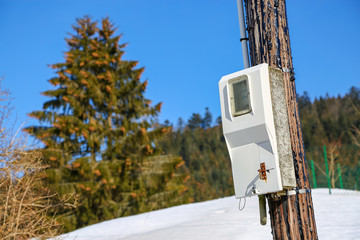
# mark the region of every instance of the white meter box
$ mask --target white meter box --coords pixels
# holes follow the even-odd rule
[[[223,77],[220,81],[219,85],[223,131],[231,160],[235,191],[236,198],[282,191],[287,188],[292,188],[296,187],[296,183],[291,146],[285,93],[283,79],[281,70],[269,67],[268,64],[262,64]]]

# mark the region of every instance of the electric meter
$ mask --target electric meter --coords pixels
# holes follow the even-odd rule
[[[268,66],[268,64],[262,64],[225,76],[220,80],[219,85],[223,131],[229,153],[231,159],[235,193],[237,198],[276,192],[296,187],[295,175],[291,145],[289,127],[285,94],[282,71]]]

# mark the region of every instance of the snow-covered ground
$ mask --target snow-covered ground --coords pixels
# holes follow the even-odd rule
[[[269,217],[267,226],[261,226],[259,222],[258,205],[258,197],[247,198],[245,209],[240,212],[238,208],[239,201],[232,197],[228,197],[220,199],[199,203],[183,205],[133,216],[125,217],[108,221],[86,227],[62,236],[61,237],[67,240],[90,240],[94,239],[115,240],[163,240],[204,239],[208,240],[247,239],[272,239]],[[319,239],[334,240],[360,239],[360,192],[347,190],[332,189],[332,195],[329,195],[328,189],[314,189],[312,193]]]

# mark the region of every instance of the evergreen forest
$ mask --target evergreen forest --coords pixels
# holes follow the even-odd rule
[[[314,177],[309,160],[314,161],[314,170],[317,187],[328,187],[323,149],[326,145],[331,188],[341,188],[338,164],[340,169],[343,184],[343,188],[359,190],[360,166],[360,131],[360,89],[352,86],[345,96],[332,97],[328,96],[316,98],[312,101],[306,92],[298,96],[299,109],[306,155],[308,172],[311,185],[314,187]],[[197,113],[192,114],[185,124],[183,119],[179,118],[178,122],[160,143],[166,154],[178,155],[183,158],[191,175],[190,181],[191,185],[191,200],[200,201],[227,196],[233,193],[232,177],[230,161],[221,128],[221,118],[219,117],[212,123],[212,115],[206,108],[204,115]],[[172,125],[167,122],[166,126]]]
[[[76,21],[73,27],[73,34],[66,39],[68,47],[62,62],[51,65],[55,76],[48,81],[54,86],[42,94],[49,98],[40,110],[28,114],[40,123],[23,130],[41,142],[42,162],[48,166],[41,181],[46,188],[63,196],[71,196],[77,200],[79,204],[77,208],[67,208],[59,207],[49,211],[48,215],[55,215],[64,228],[65,232],[106,220],[186,203],[203,201],[228,196],[234,194],[230,160],[223,135],[220,116],[214,119],[208,107],[203,113],[195,113],[188,119],[179,118],[177,123],[165,122],[159,123],[158,119],[161,109],[161,103],[154,104],[144,96],[148,82],[141,79],[144,67],[137,67],[138,62],[122,59],[127,45],[121,43],[121,35],[117,35],[115,26],[106,18],[98,23],[87,16]],[[323,151],[326,145],[332,187],[339,187],[339,168],[342,175],[343,188],[359,190],[360,156],[360,88],[352,87],[345,96],[331,97],[327,95],[311,101],[307,93],[298,96],[298,101],[310,180],[313,185],[314,176],[309,163],[310,159],[314,161],[317,187],[327,187],[327,182]]]

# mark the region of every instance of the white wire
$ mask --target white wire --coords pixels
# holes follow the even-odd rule
[[[245,197],[241,197],[239,201],[239,210],[241,211],[245,208],[246,202],[246,198]],[[241,199],[244,199],[244,203],[242,207],[240,207],[241,203]]]

